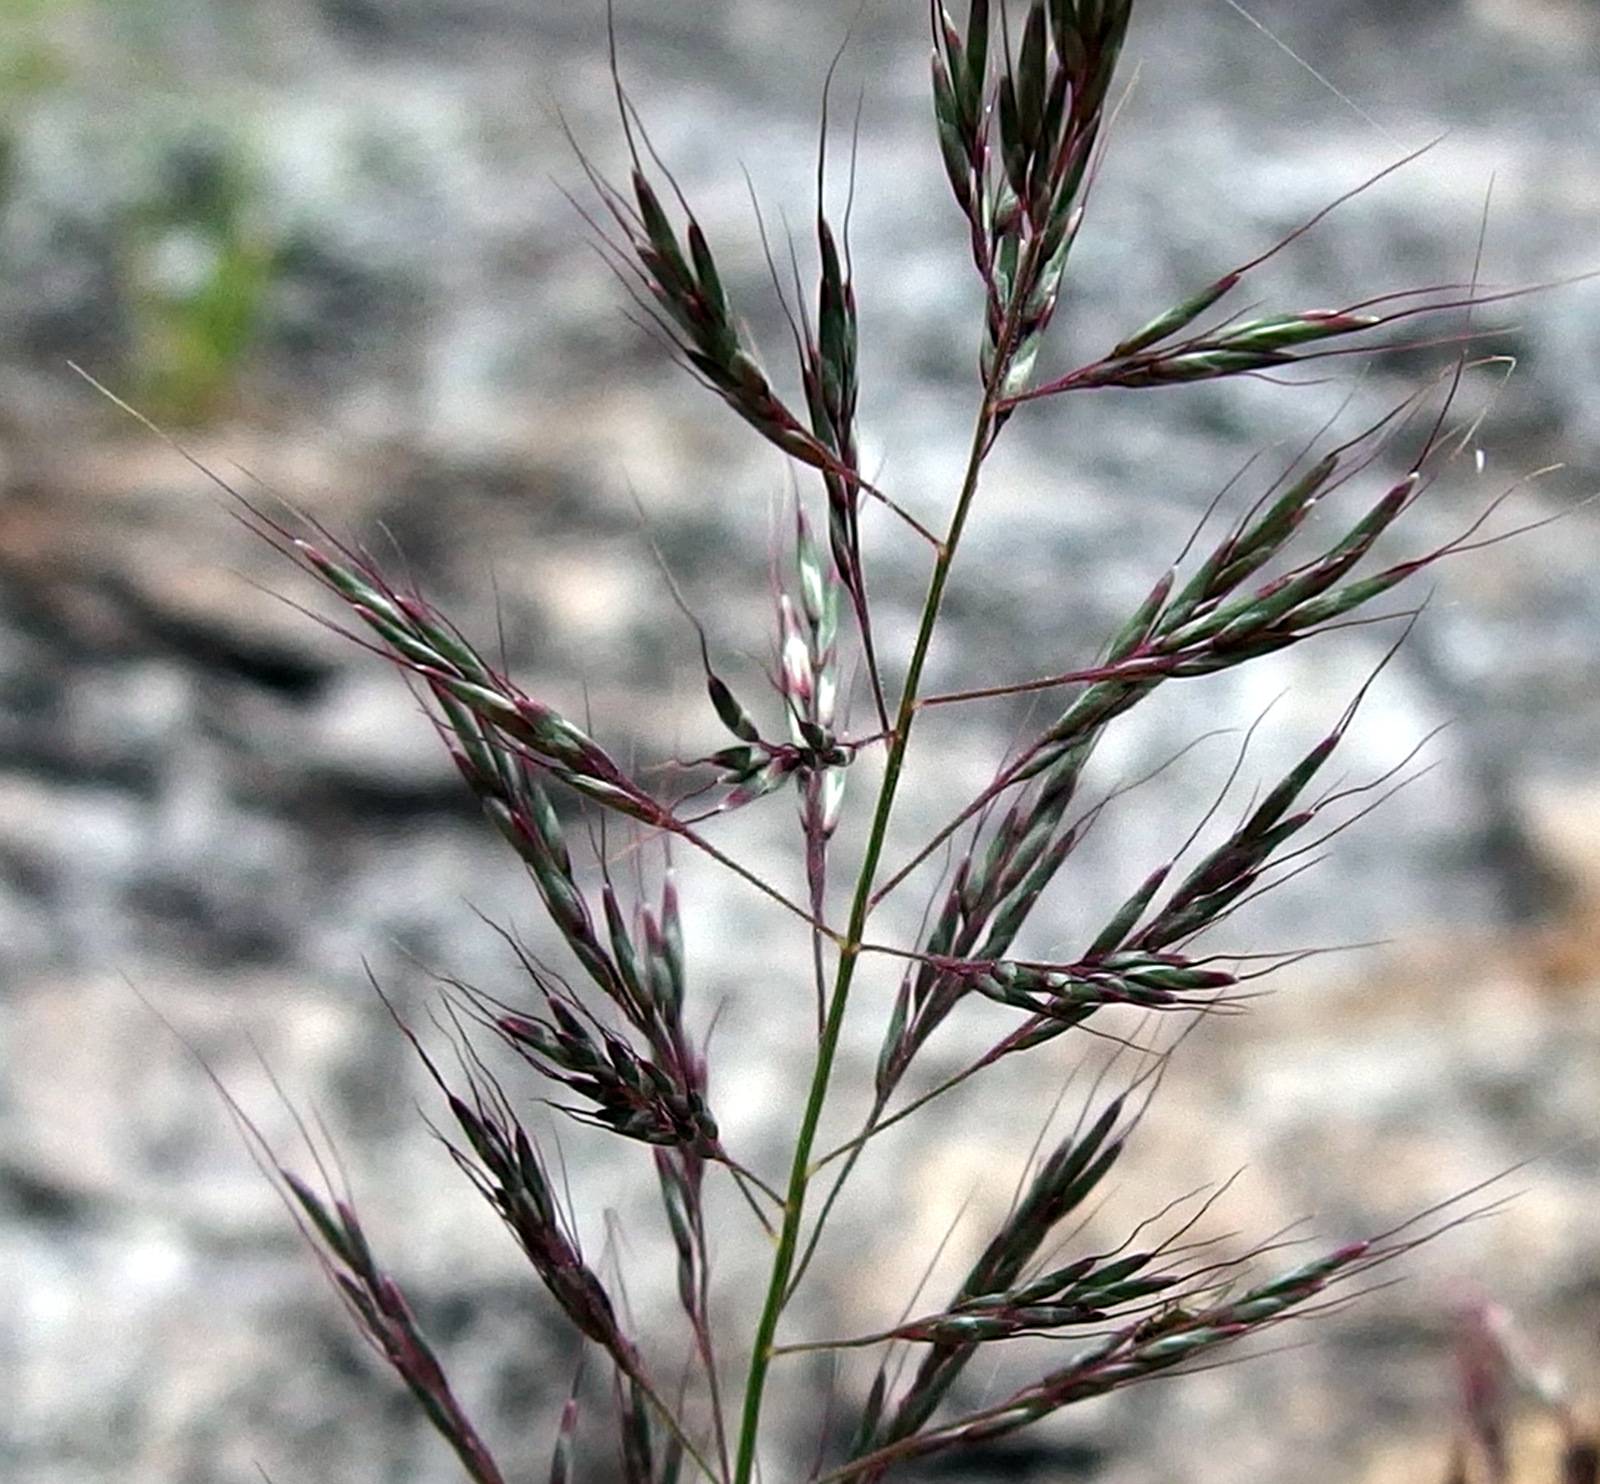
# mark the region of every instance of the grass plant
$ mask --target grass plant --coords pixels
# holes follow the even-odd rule
[[[1189,1218],[1153,1222],[1108,1251],[1056,1250],[1108,1180],[1159,1078],[1160,1052],[1035,1161],[1019,1196],[954,1289],[891,1325],[819,1344],[784,1330],[862,1152],[878,1134],[1005,1061],[1034,1056],[1130,1006],[1155,1030],[1235,1003],[1280,960],[1210,953],[1206,934],[1298,869],[1390,780],[1341,787],[1327,767],[1358,714],[1363,691],[1218,842],[1142,864],[1137,889],[1071,953],[1049,962],[1017,956],[1014,945],[1107,801],[1083,798],[1085,770],[1107,731],[1164,685],[1194,684],[1360,622],[1407,619],[1379,601],[1450,556],[1485,544],[1497,500],[1453,541],[1376,563],[1373,552],[1468,445],[1475,423],[1458,409],[1476,341],[1472,310],[1498,297],[1472,282],[1357,295],[1340,309],[1229,308],[1247,278],[1271,304],[1270,263],[1326,214],[1237,266],[1207,265],[1181,304],[1130,306],[1126,336],[1068,372],[1041,372],[1103,154],[1133,0],[972,1],[958,20],[934,3],[930,121],[982,299],[969,447],[938,522],[925,523],[860,467],[857,287],[847,219],[830,208],[821,159],[812,222],[814,288],[774,272],[789,318],[797,395],[763,365],[708,235],[654,146],[611,58],[625,172],[615,180],[579,150],[591,191],[579,204],[640,315],[686,370],[793,465],[800,491],[775,596],[771,706],[734,694],[701,634],[707,701],[729,738],[664,792],[573,719],[526,691],[450,619],[356,545],[247,501],[247,519],[346,606],[354,638],[395,666],[424,702],[464,783],[518,858],[569,956],[559,969],[523,953],[526,990],[511,1003],[458,983],[445,996],[449,1058],[413,1040],[443,1099],[440,1129],[468,1182],[500,1217],[548,1296],[615,1378],[610,1401],[576,1396],[550,1425],[553,1484],[575,1476],[581,1432],[612,1438],[628,1484],[791,1477],[768,1433],[773,1391],[805,1380],[791,1358],[820,1349],[882,1357],[864,1386],[842,1391],[808,1477],[816,1484],[915,1476],[919,1462],[1038,1427],[1077,1402],[1200,1364],[1331,1300],[1450,1219],[1451,1212],[1275,1265],[1271,1237],[1240,1256],[1192,1239]],[[923,674],[993,451],[1011,424],[1094,392],[1279,374],[1327,358],[1395,350],[1419,319],[1422,343],[1448,346],[1440,372],[1352,437],[1319,436],[1244,496],[1242,510],[1209,510],[1176,560],[1153,560],[1148,595],[1109,638],[1078,636],[1082,655],[1055,675],[976,678],[959,692],[929,693]],[[716,1077],[685,1013],[696,995],[670,853],[703,852],[809,930],[818,1010],[785,1168],[752,1168],[718,1131]],[[682,1330],[642,1335],[590,1256],[523,1112],[534,1096],[492,1069],[489,1041],[518,1060],[569,1117],[639,1146],[675,1250]],[[337,1180],[310,1180],[273,1160],[272,1169],[345,1307],[479,1484],[503,1484],[504,1474]],[[902,842],[893,829],[920,717],[1027,692],[1046,700],[1049,713],[930,840]],[[841,1039],[864,961],[890,960],[900,975],[857,1133],[831,1149],[820,1144],[824,1114],[840,1095]],[[861,534],[864,519],[889,521],[926,559],[926,594],[906,653],[883,652]],[[730,810],[783,807],[792,798],[806,868],[803,894],[718,843],[718,823]],[[763,1292],[718,1293],[706,1191],[730,1181],[769,1264]],[[979,1355],[1039,1335],[1061,1342],[1030,1379],[977,1403],[960,1382]],[[1012,1016],[1003,1035],[966,1047],[956,1075],[919,1080],[924,1049],[981,998]],[[891,942],[876,931],[882,901],[945,853],[949,858],[917,937]],[[632,878],[663,863],[650,899],[635,900],[613,867],[620,837]],[[843,723],[852,676],[869,697],[863,729]],[[835,832],[846,809],[860,811],[860,849],[840,850]]]

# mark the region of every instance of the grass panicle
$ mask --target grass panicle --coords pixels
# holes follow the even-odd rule
[[[1203,937],[1313,862],[1325,843],[1409,778],[1410,759],[1378,780],[1329,786],[1329,767],[1387,657],[1316,744],[1228,825],[1215,822],[1244,770],[1251,732],[1213,806],[1169,859],[1130,861],[1122,904],[1049,959],[1024,956],[1030,930],[1068,937],[1050,905],[1090,830],[1134,788],[1096,792],[1089,770],[1106,735],[1165,685],[1194,684],[1368,622],[1415,622],[1379,601],[1454,556],[1505,538],[1486,531],[1510,488],[1452,539],[1406,556],[1375,556],[1472,441],[1479,422],[1458,410],[1473,373],[1474,311],[1509,296],[1472,282],[1362,295],[1340,310],[1225,314],[1224,300],[1355,192],[1173,307],[1129,313],[1133,328],[1102,357],[1056,377],[1040,374],[1101,160],[1134,0],[971,0],[959,20],[934,0],[932,98],[937,147],[982,289],[973,427],[934,534],[861,473],[862,355],[850,225],[856,157],[842,213],[827,180],[829,70],[815,180],[815,294],[772,275],[795,342],[800,400],[778,390],[738,313],[725,265],[623,88],[614,29],[609,52],[625,171],[617,185],[580,149],[599,247],[678,362],[790,462],[794,510],[774,565],[768,701],[734,694],[693,615],[712,726],[730,743],[672,770],[629,770],[592,731],[521,688],[422,596],[391,581],[361,548],[240,499],[243,516],[343,605],[352,638],[393,665],[413,690],[468,788],[524,868],[566,965],[552,968],[507,934],[523,982],[502,994],[447,980],[435,1028],[452,1046],[451,1071],[402,1023],[445,1104],[438,1137],[513,1238],[558,1312],[608,1369],[609,1402],[572,1391],[553,1429],[552,1484],[579,1480],[589,1466],[584,1433],[609,1438],[629,1484],[747,1484],[782,1474],[766,1402],[796,1353],[837,1355],[840,1419],[819,1437],[811,1484],[872,1479],[1042,1423],[1072,1404],[1198,1364],[1297,1315],[1325,1313],[1331,1294],[1422,1241],[1414,1227],[1336,1246],[1272,1277],[1255,1272],[1273,1241],[1237,1257],[1192,1230],[1211,1202],[1159,1242],[1135,1233],[1113,1251],[1081,1251],[1081,1233],[1177,1046],[1136,1043],[1146,1069],[1115,1089],[1103,1073],[1075,1126],[1040,1158],[942,1306],[914,1303],[838,1342],[808,1340],[793,1313],[864,1151],[885,1131],[962,1085],[976,1102],[999,1095],[976,1076],[1004,1059],[1054,1054],[1242,1006],[1248,983],[1296,956],[1209,954]],[[930,694],[922,678],[993,449],[1016,417],[1050,418],[1058,395],[1266,375],[1382,341],[1384,328],[1433,316],[1452,363],[1345,442],[1324,430],[1252,492],[1242,476],[1222,491],[1181,553],[1151,557],[1145,597],[1104,636],[1061,635],[1059,670]],[[763,1175],[729,1151],[714,1115],[715,1069],[702,1040],[712,1016],[687,969],[697,904],[680,900],[671,852],[696,850],[808,926],[816,1010],[801,1102],[785,1111],[788,1159]],[[485,1037],[570,1117],[645,1158],[671,1250],[681,1329],[641,1334],[621,1294],[585,1257],[524,1114],[532,1102],[490,1068]],[[502,1484],[395,1283],[379,1266],[349,1199],[327,1198],[273,1161],[298,1219],[360,1329],[392,1366],[477,1484]],[[1006,705],[1044,695],[1051,708],[931,839],[907,843],[894,828],[919,719],[931,707]],[[924,569],[925,594],[892,659],[880,668],[861,531],[887,510]],[[806,882],[804,901],[715,841],[723,816],[791,792]],[[901,974],[867,1069],[840,1055],[860,965],[890,957]],[[944,853],[920,927],[902,940],[878,941],[879,907]],[[760,1293],[729,1294],[713,1259],[745,1234],[762,1243],[768,1273]],[[980,1397],[965,1382],[987,1346],[1009,1346],[1033,1378]],[[861,1073],[864,1117],[831,1151],[819,1141],[842,1080]],[[712,1193],[726,1181],[750,1230],[709,1232]],[[997,1039],[973,1030],[977,1001],[1012,1013]],[[788,1013],[784,964],[772,964],[768,1014]],[[849,1352],[878,1346],[891,1356],[866,1375],[848,1369]],[[919,1076],[934,1037],[950,1052],[939,1081]],[[870,696],[869,730],[851,730],[853,682]],[[637,891],[619,891],[614,868],[626,856]],[[641,780],[688,778],[674,798]]]

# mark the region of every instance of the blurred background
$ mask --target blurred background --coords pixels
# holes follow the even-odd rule
[[[282,1097],[326,1122],[381,1254],[407,1285],[463,1396],[514,1477],[541,1477],[577,1356],[510,1244],[423,1127],[431,1094],[365,981],[366,967],[421,1022],[437,971],[515,996],[514,962],[484,917],[549,948],[520,869],[480,819],[403,684],[381,663],[297,611],[318,594],[238,522],[217,487],[70,372],[75,360],[256,497],[280,495],[377,552],[550,703],[582,716],[615,755],[655,760],[716,746],[694,644],[649,553],[657,543],[741,695],[758,694],[771,639],[769,570],[793,488],[778,458],[673,368],[633,322],[567,193],[591,200],[562,124],[607,171],[624,168],[595,0],[0,0],[0,1374],[0,1474],[20,1484],[189,1484],[269,1478],[434,1484],[457,1467],[348,1326],[191,1052],[197,1052],[291,1163],[307,1164]],[[1600,996],[1600,515],[1600,290],[1580,284],[1499,307],[1480,321],[1516,373],[1474,377],[1469,405],[1494,404],[1476,443],[1398,529],[1394,553],[1448,541],[1520,475],[1562,463],[1512,498],[1495,528],[1566,518],[1442,566],[1425,619],[1374,689],[1342,753],[1352,783],[1392,769],[1429,733],[1423,776],[1235,926],[1239,947],[1382,945],[1309,961],[1185,1043],[1086,1241],[1241,1171],[1212,1223],[1246,1244],[1295,1221],[1326,1245],[1369,1234],[1517,1164],[1507,1208],[1407,1257],[1397,1285],[1281,1336],[1291,1351],[1080,1407],[962,1469],[962,1476],[1160,1482],[1442,1480],[1458,1409],[1454,1356],[1461,1313],[1500,1300],[1585,1409],[1600,1371]],[[1255,24],[1224,1],[1141,0],[1124,59],[1124,103],[1047,356],[1063,371],[1272,242],[1339,193],[1431,138],[1441,142],[1261,270],[1251,292],[1278,309],[1322,307],[1470,276],[1487,202],[1483,279],[1526,284],[1600,268],[1600,13],[1583,0],[1255,0]],[[780,387],[796,385],[752,205],[806,257],[823,74],[844,40],[834,118],[861,106],[852,237],[862,321],[864,463],[901,502],[940,525],[970,436],[981,302],[933,145],[924,7],[909,0],[617,0],[627,86],[703,225]],[[1028,408],[1005,432],[952,589],[932,687],[1020,678],[1082,664],[1177,552],[1212,496],[1254,452],[1267,451],[1231,497],[1240,509],[1347,398],[1342,437],[1432,373],[1446,351],[1325,362],[1296,389],[1239,382]],[[793,1333],[860,1332],[896,1313],[959,1212],[934,1293],[991,1231],[1082,1047],[1062,1045],[881,1141],[823,1252]],[[784,1167],[811,1014],[804,939],[716,869],[680,858],[697,1028],[714,1034],[714,1104],[731,1148],[769,1174]],[[1395,633],[1360,629],[1216,679],[1169,686],[1107,737],[1095,787],[1139,778],[1204,731],[1272,714],[1251,745],[1232,808],[1328,730]],[[1238,737],[1214,739],[1121,800],[1084,847],[1032,939],[1042,952],[1078,941],[1205,813],[1237,757]],[[641,1332],[673,1333],[672,1267],[641,1154],[557,1126],[529,1095],[528,1117],[563,1154],[587,1247],[622,1266]],[[898,836],[902,851],[980,787],[1031,714],[1021,702],[941,714],[923,732]],[[848,1421],[872,1371],[790,1365],[768,1477],[791,1477],[816,1451],[824,1394]],[[918,544],[873,518],[867,544],[884,652],[905,654],[926,571]],[[765,1256],[734,1203],[719,1208],[720,1307],[733,1344],[750,1329]],[[792,807],[773,798],[718,827],[718,841],[798,880]],[[867,1079],[894,984],[867,978],[846,1040],[843,1076]],[[612,1476],[605,1387],[591,1365],[584,1416],[592,1479]],[[1514,1431],[1526,1480],[1555,1479],[1536,1409]],[[914,932],[931,877],[892,898],[882,931]],[[849,132],[832,136],[832,208],[842,208]],[[959,1026],[925,1074],[961,1065]]]

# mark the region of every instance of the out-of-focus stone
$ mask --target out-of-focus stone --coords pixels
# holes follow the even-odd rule
[[[529,689],[593,720],[608,745],[651,764],[717,746],[691,631],[650,568],[653,539],[707,626],[717,664],[773,725],[768,557],[789,499],[784,467],[612,312],[620,297],[548,175],[579,179],[544,91],[615,170],[599,5],[273,0],[236,19],[201,3],[171,10],[132,43],[66,33],[67,83],[5,120],[14,168],[0,212],[4,453],[0,584],[0,1267],[0,1343],[19,1357],[18,1412],[0,1467],[24,1484],[143,1484],[269,1475],[443,1481],[457,1470],[353,1339],[198,1068],[120,978],[146,992],[289,1157],[297,1131],[251,1049],[258,1044],[297,1107],[327,1115],[369,1223],[519,1477],[537,1477],[574,1359],[509,1241],[417,1122],[433,1092],[363,980],[362,958],[419,1025],[434,970],[521,997],[512,957],[472,906],[559,960],[519,866],[473,815],[398,677],[272,594],[333,614],[291,567],[235,525],[219,490],[61,371],[69,353],[114,384],[134,338],[120,235],[189,132],[243,136],[281,264],[223,424],[184,434],[196,454],[272,514],[277,491],[417,584]],[[1424,627],[1375,688],[1344,753],[1352,782],[1383,774],[1439,721],[1435,772],[1334,845],[1320,871],[1259,902],[1231,940],[1253,949],[1406,934],[1426,945],[1358,960],[1203,1026],[1178,1055],[1084,1241],[1114,1242],[1171,1198],[1245,1170],[1210,1218],[1245,1242],[1306,1216],[1330,1243],[1373,1231],[1533,1155],[1515,1203],[1406,1259],[1409,1282],[1298,1332],[1306,1350],[1086,1407],[992,1467],[997,1476],[1083,1464],[1103,1484],[1353,1478],[1401,1432],[1431,1461],[1450,1432],[1447,1316],[1461,1282],[1495,1288],[1556,1332],[1594,1333],[1595,867],[1585,785],[1600,728],[1592,511],[1446,567]],[[1414,140],[1453,130],[1431,158],[1346,208],[1262,272],[1255,294],[1275,305],[1324,304],[1468,272],[1491,163],[1490,278],[1525,281],[1592,266],[1595,92],[1565,6],[1347,4],[1269,20],[1354,108],[1226,9],[1142,3],[1131,52],[1144,66],[1097,185],[1052,351],[1064,367],[1268,244]],[[716,5],[620,5],[631,90],[703,220],[777,378],[794,384],[739,161],[748,161],[769,225],[808,216],[818,94],[832,49],[854,23],[843,80],[868,79],[852,235],[862,310],[865,462],[935,525],[966,441],[981,303],[932,146],[919,9]],[[1048,674],[1089,658],[1185,541],[1208,498],[1259,445],[1297,446],[1347,387],[1227,387],[1026,410],[1009,426],[972,525],[929,683]],[[1002,1211],[1074,1060],[1071,1046],[978,1084],[873,1152],[793,1323],[836,1335],[894,1314],[965,1202],[930,1294],[946,1290]],[[724,1132],[764,1172],[782,1171],[811,1012],[804,935],[699,858],[681,859],[696,1032],[709,1033]],[[1579,472],[1516,497],[1508,523],[1560,512],[1600,463],[1593,316],[1577,290],[1517,306],[1522,364],[1481,435],[1485,473],[1460,459],[1415,510],[1407,553],[1453,538],[1522,470],[1562,457]],[[1221,681],[1174,684],[1107,737],[1088,793],[1144,776],[1206,728],[1247,725],[1289,686],[1255,742],[1235,803],[1328,730],[1389,640],[1360,632]],[[1106,812],[1037,928],[1041,951],[1072,942],[1215,802],[1238,739],[1219,737]],[[668,1252],[638,1152],[561,1128],[586,1243],[604,1253],[615,1209],[641,1329],[677,1338]],[[1039,710],[1021,705],[924,720],[894,849],[944,820]],[[871,508],[865,532],[885,654],[906,652],[928,554]],[[767,1254],[731,1193],[718,1189],[719,1316],[742,1337]],[[786,798],[711,825],[719,844],[801,880]],[[1496,929],[1506,876],[1533,862],[1570,881],[1571,895],[1545,926]],[[846,1081],[869,1076],[894,977],[864,969],[840,1061]],[[1372,411],[1410,390],[1411,362],[1376,360],[1359,406]],[[790,1396],[795,1457],[811,1457],[820,1402],[800,1382]],[[1344,489],[1317,514],[1318,535],[1353,517],[1381,482]],[[142,51],[185,85],[142,99],[127,80]],[[929,1070],[955,1071],[977,1014],[929,1047]],[[885,904],[885,936],[915,929],[923,881]],[[864,1390],[871,1363],[840,1372],[845,1407]]]

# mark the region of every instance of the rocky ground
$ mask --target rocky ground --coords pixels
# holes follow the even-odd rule
[[[582,188],[560,121],[617,170],[599,6],[492,0],[309,0],[105,8],[56,0],[0,30],[0,1271],[0,1347],[17,1402],[0,1426],[0,1472],[25,1484],[281,1479],[446,1481],[456,1469],[349,1331],[192,1053],[286,1151],[295,1127],[268,1073],[333,1131],[367,1219],[516,1477],[541,1477],[573,1353],[506,1241],[420,1125],[427,1087],[364,981],[368,963],[406,1011],[424,1015],[432,969],[512,992],[506,947],[473,910],[541,941],[528,884],[477,816],[410,696],[385,667],[298,612],[316,594],[238,522],[216,487],[64,370],[68,357],[162,413],[200,459],[265,500],[277,494],[391,558],[471,634],[501,642],[524,688],[592,721],[614,754],[658,758],[712,744],[693,641],[649,555],[655,540],[742,691],[759,691],[783,467],[638,333],[562,191]],[[1600,1068],[1600,641],[1592,493],[1600,476],[1600,299],[1576,285],[1487,317],[1516,374],[1478,373],[1473,405],[1494,401],[1476,446],[1409,518],[1408,551],[1449,539],[1520,474],[1562,461],[1508,504],[1501,526],[1566,519],[1442,567],[1429,613],[1372,694],[1344,754],[1352,780],[1392,768],[1427,734],[1430,772],[1239,925],[1245,946],[1387,945],[1301,966],[1246,1015],[1208,1022],[1177,1057],[1094,1231],[1121,1232],[1175,1195],[1242,1171],[1215,1218],[1248,1238],[1301,1219],[1329,1242],[1377,1231],[1515,1164],[1509,1206],[1406,1259],[1399,1284],[1287,1337],[1301,1348],[1084,1407],[983,1466],[1007,1477],[1361,1484],[1440,1477],[1453,1416],[1452,1315],[1481,1296],[1506,1301],[1590,1396],[1600,1323],[1594,1220]],[[1219,1],[1142,4],[1128,55],[1140,67],[1094,197],[1054,355],[1063,367],[1282,235],[1331,197],[1435,135],[1437,147],[1274,261],[1256,292],[1273,305],[1322,306],[1470,275],[1486,198],[1485,280],[1521,284],[1594,268],[1600,31],[1582,5],[1257,5],[1253,13],[1321,77]],[[786,350],[743,170],[774,234],[807,216],[822,75],[848,30],[838,97],[863,100],[853,238],[863,319],[866,462],[920,516],[939,520],[968,437],[979,303],[933,147],[917,4],[618,4],[630,90],[717,247],[774,369]],[[937,687],[1058,670],[1094,649],[1182,544],[1211,495],[1253,452],[1297,447],[1352,391],[1353,359],[1321,386],[1228,385],[1102,397],[1014,420],[971,531],[930,682]],[[895,1310],[960,1208],[949,1268],[984,1237],[1073,1063],[1065,1051],[885,1140],[825,1252],[800,1330],[839,1334]],[[715,1019],[716,1104],[731,1146],[776,1171],[805,1071],[805,943],[714,867],[680,858],[699,1027]],[[1163,693],[1108,738],[1096,786],[1141,776],[1201,732],[1272,713],[1250,752],[1244,791],[1326,731],[1393,636],[1378,629]],[[1085,845],[1044,937],[1070,942],[1190,829],[1233,764],[1235,742],[1219,738],[1127,797]],[[561,1134],[591,1247],[615,1211],[641,1329],[671,1322],[670,1267],[634,1152]],[[907,845],[985,781],[1026,714],[1018,704],[928,726],[901,821]],[[919,547],[881,519],[868,534],[885,651],[905,652],[926,566]],[[743,1334],[763,1258],[729,1204],[720,1266],[729,1333]],[[788,808],[773,800],[722,826],[718,841],[795,874]],[[1435,363],[1416,353],[1368,366],[1342,428],[1407,392]],[[867,1076],[892,983],[868,980],[846,1043],[843,1076]],[[187,306],[223,270],[248,285],[249,323],[238,336]],[[798,1370],[787,1440],[808,1459],[825,1375]],[[883,923],[910,932],[922,901],[908,889]]]

